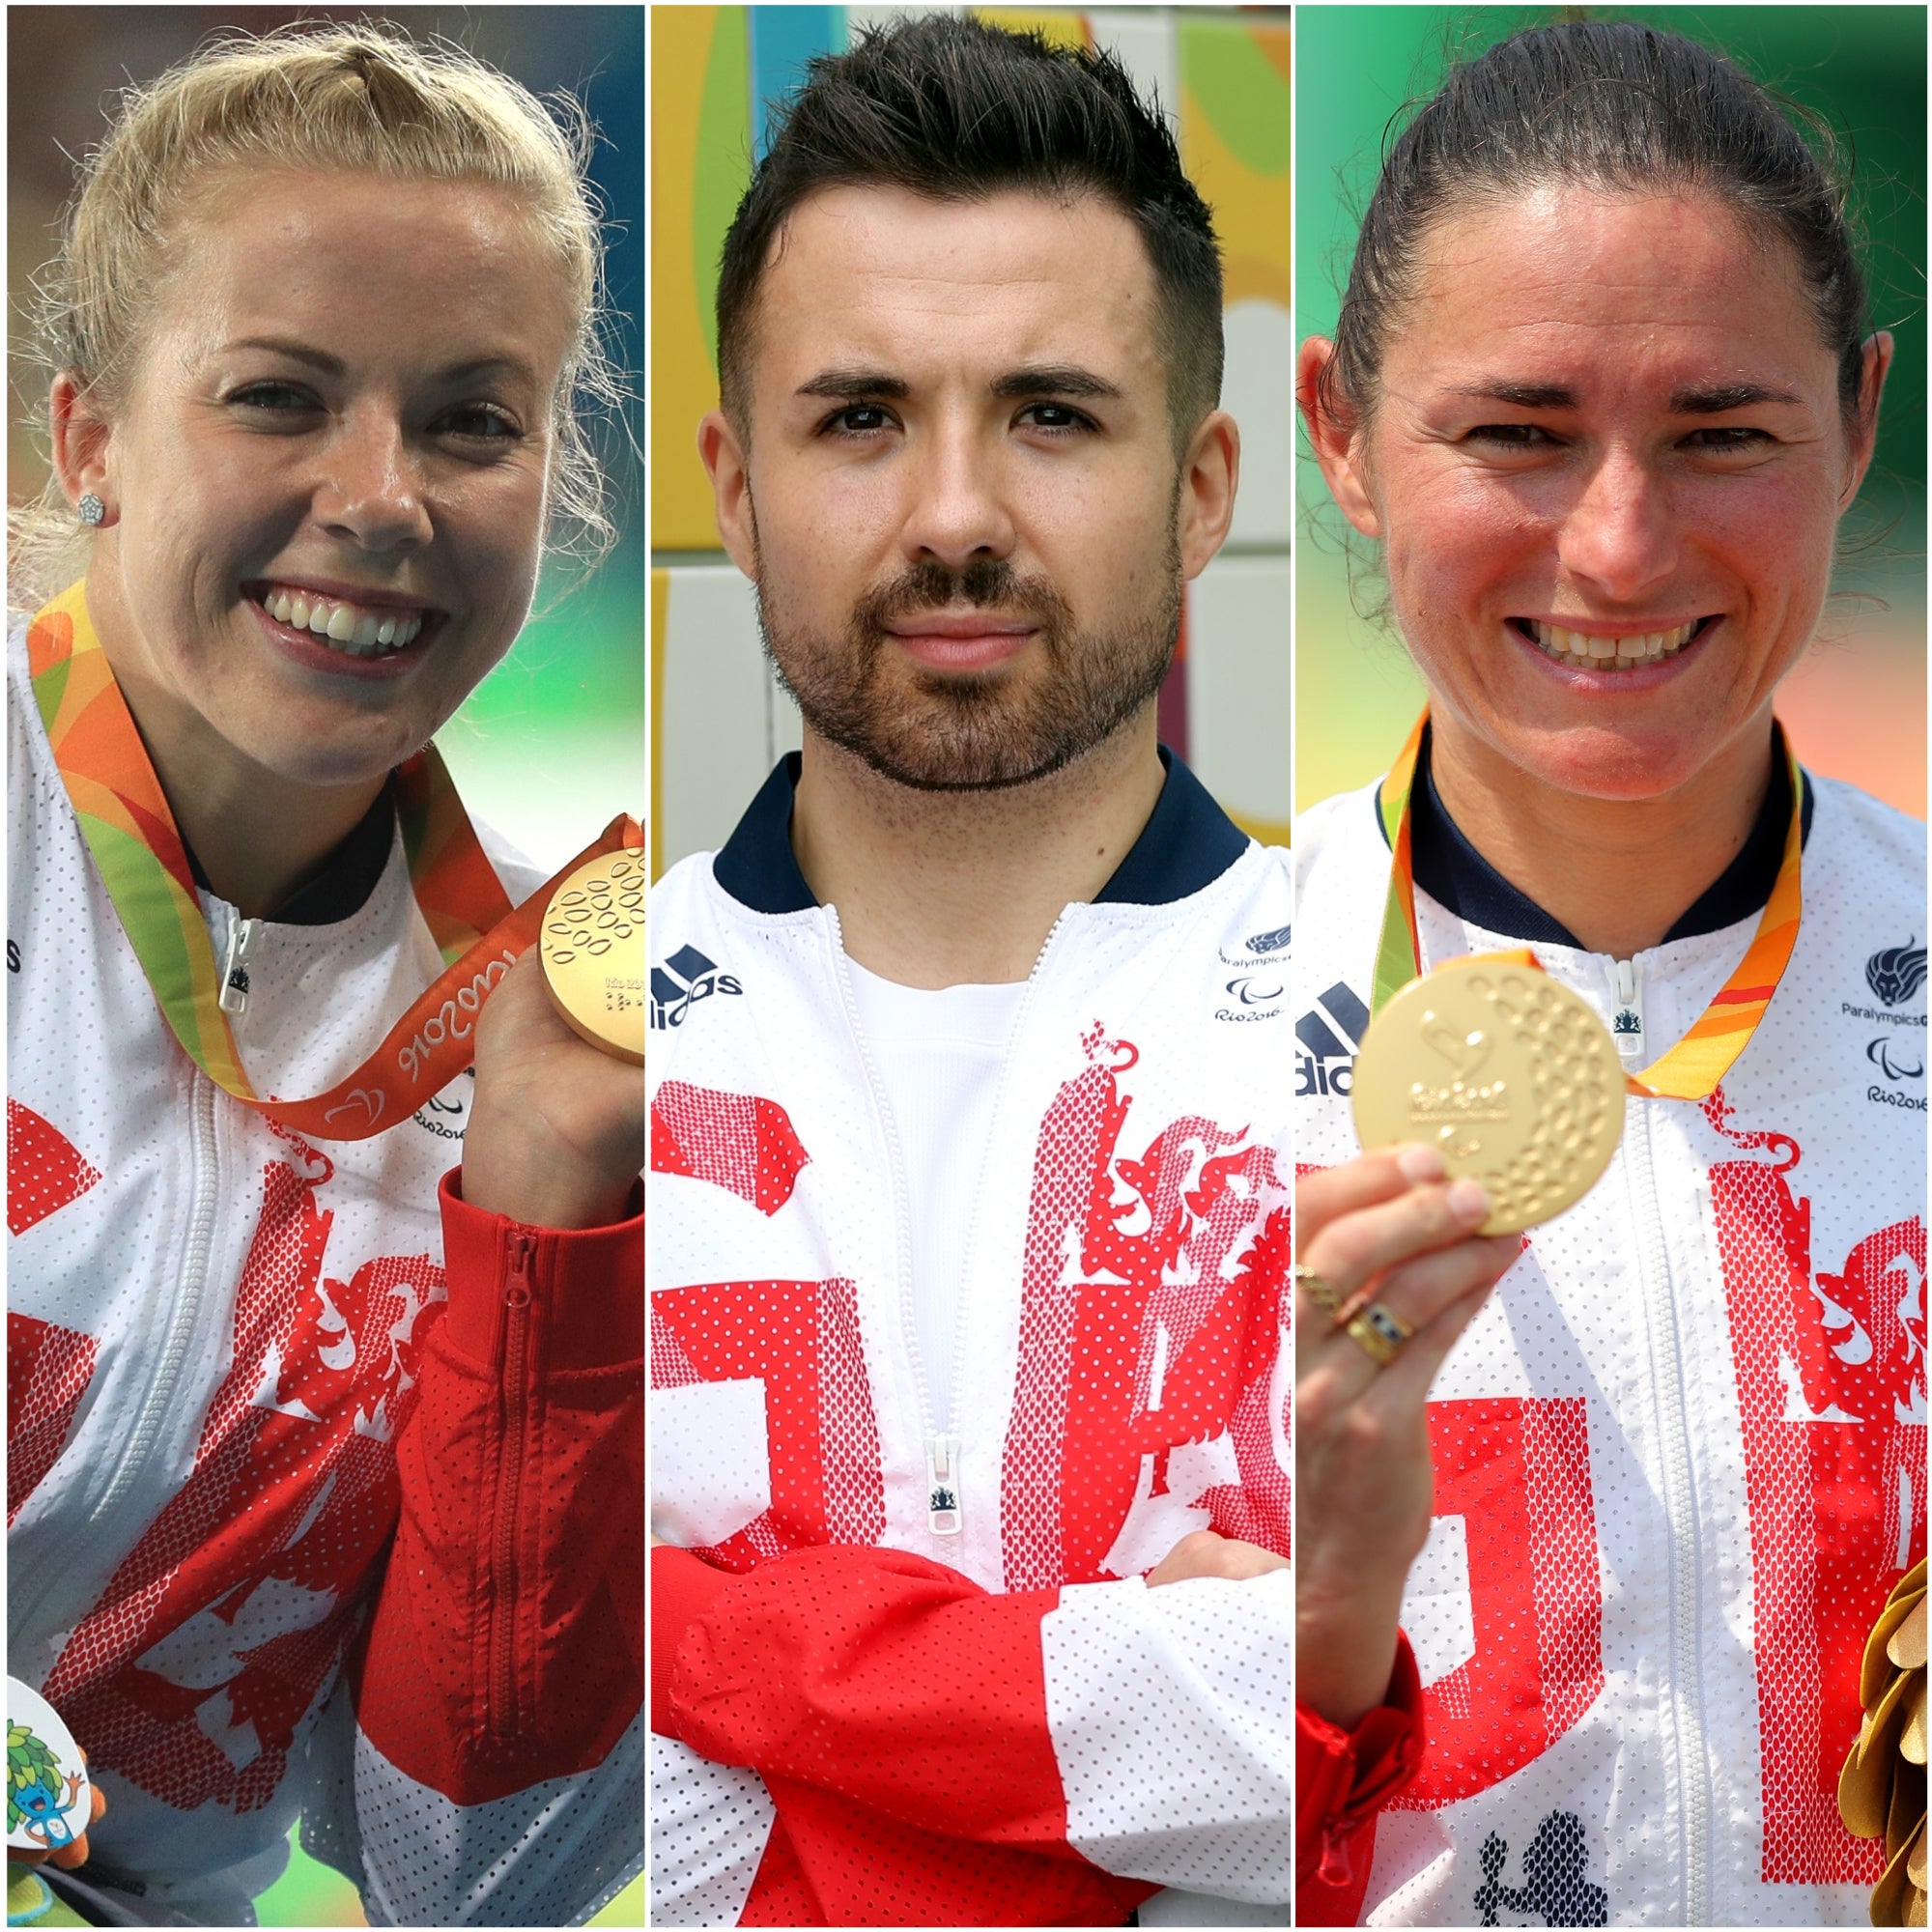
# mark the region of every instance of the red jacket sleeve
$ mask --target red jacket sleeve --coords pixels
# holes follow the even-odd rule
[[[468,1806],[599,1765],[640,1709],[643,1690],[643,1217],[582,1232],[533,1230],[467,1206],[452,1174],[440,1188],[449,1306],[424,1352],[420,1399],[397,1444],[402,1515],[356,1682],[356,1720],[368,1739],[397,1770]]]
[[[1296,1705],[1296,1867],[1295,1922],[1299,1925],[1354,1925],[1359,1919],[1373,1860],[1377,1813],[1411,1779],[1421,1762],[1424,1741],[1423,1703],[1419,1676],[1407,1638],[1399,1633],[1397,1658],[1384,1704],[1369,1712],[1350,1733]]]
[[[827,1548],[798,1551],[737,1577],[715,1571],[683,1551],[660,1548],[653,1559],[653,1727],[715,1761],[756,1770],[780,1814],[743,1922],[1119,1924],[1157,1887],[1106,1874],[1068,1844],[1065,1799],[1046,1723],[1038,1621],[1059,1601],[1057,1589],[995,1597],[948,1568],[894,1549]]]

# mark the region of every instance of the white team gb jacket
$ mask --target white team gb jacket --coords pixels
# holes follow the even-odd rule
[[[598,1766],[482,1804],[460,1804],[396,1767],[352,1712],[342,1670],[396,1519],[396,1439],[413,1406],[444,1285],[438,1178],[459,1162],[470,1080],[463,1075],[403,1125],[371,1139],[311,1147],[218,1091],[174,1041],[96,868],[42,728],[17,632],[9,687],[9,1668],[70,1715],[111,1796],[86,1874],[209,1923],[253,1922],[249,1899],[279,1872],[298,1808],[308,1846],[357,1879],[374,1921],[556,1923],[595,1908],[630,1876],[639,1856],[642,1719]],[[373,895],[354,917],[324,927],[262,923],[235,1035],[259,1091],[314,1094],[350,1073],[442,966],[412,894],[399,837]],[[236,910],[202,894],[219,962]],[[513,895],[541,883],[522,862],[491,854]]]
[[[1797,948],[1756,1035],[1707,1103],[1631,1098],[1613,1165],[1581,1203],[1538,1229],[1438,1375],[1428,1413],[1435,1475],[1435,1521],[1403,1607],[1425,1685],[1427,1743],[1422,1775],[1379,1822],[1366,1920],[1380,1924],[1863,1924],[1879,1849],[1843,1832],[1833,1801],[1839,1765],[1858,1730],[1857,1677],[1863,1638],[1893,1581],[1926,1547],[1924,828],[1844,784],[1815,781]],[[1356,1151],[1347,1097],[1390,871],[1372,787],[1330,800],[1297,822],[1297,1157],[1329,1166]],[[1564,945],[1534,945],[1543,968],[1592,1003],[1639,1068],[1679,1040],[1746,953],[1756,913],[1723,929],[1661,945],[1624,964]],[[1522,941],[1467,923],[1417,891],[1423,965]]]
[[[653,1530],[738,1574],[823,1544],[908,1551],[957,1572],[986,1593],[1046,1592],[1026,1640],[1039,1708],[1001,1718],[1037,1730],[1065,1844],[1107,1873],[1247,1902],[1223,1922],[1287,1922],[1292,1724],[1289,1575],[1146,1587],[1140,1578],[1185,1532],[1209,1526],[1287,1551],[1288,1459],[1286,854],[1247,841],[1177,761],[1149,828],[1096,903],[1067,906],[1037,959],[1013,1028],[968,1251],[952,1380],[956,1438],[937,1435],[915,1335],[899,1141],[858,1024],[836,912],[812,902],[788,847],[792,773],[780,766],[725,849],[674,867],[651,899],[653,1133],[649,1247]],[[777,1808],[746,1754],[722,1763],[660,1735],[653,1738],[653,1922],[735,1923],[757,1889]],[[813,1690],[825,1755],[802,1776],[842,1788],[836,1685]],[[907,1713],[949,1679],[949,1659],[912,1653],[904,1682]],[[906,1793],[943,1831],[964,1794]]]

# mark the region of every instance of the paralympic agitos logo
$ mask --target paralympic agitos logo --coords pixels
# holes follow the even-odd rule
[[[1922,1050],[1902,1045],[1889,1036],[1882,1036],[1868,1042],[1865,1052],[1867,1060],[1882,1071],[1889,1080],[1896,1083],[1923,1078],[1925,1069]]]

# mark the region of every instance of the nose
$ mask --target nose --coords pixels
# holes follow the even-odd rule
[[[1568,574],[1588,583],[1606,599],[1623,603],[1637,600],[1670,576],[1678,566],[1680,536],[1667,484],[1635,452],[1610,448],[1595,464],[1562,522],[1557,538],[1558,556]]]
[[[386,410],[371,409],[348,416],[325,448],[323,472],[314,499],[314,516],[330,534],[375,554],[421,547],[429,542],[434,530],[404,424]]]
[[[934,560],[956,571],[977,558],[1005,558],[1014,548],[1016,532],[996,452],[969,422],[938,423],[909,453],[906,470],[911,496],[901,531],[902,548],[911,561]]]

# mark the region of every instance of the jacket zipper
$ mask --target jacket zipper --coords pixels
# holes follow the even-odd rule
[[[36,1566],[46,1579],[30,1607],[16,1607],[14,1620],[17,1628],[32,1629],[79,1547],[96,1526],[115,1520],[127,1495],[148,1461],[163,1423],[174,1407],[190,1345],[199,1327],[209,1270],[217,1196],[215,1126],[215,1087],[198,1068],[190,1077],[190,1135],[192,1173],[187,1239],[180,1280],[166,1332],[133,1427],[99,1499]]]
[[[1353,1875],[1350,1842],[1351,1831],[1347,1818],[1335,1818],[1323,1822],[1321,1838],[1321,1858],[1316,1876],[1319,1883],[1332,1887],[1348,1885]]]
[[[1671,1592],[1673,1705],[1685,1828],[1686,1891],[1683,1923],[1699,1926],[1710,1922],[1709,1869],[1710,1804],[1701,1701],[1698,1528],[1685,1406],[1683,1353],[1668,1260],[1655,1190],[1650,1105],[1639,1101],[1628,1111],[1624,1142],[1630,1165],[1631,1189],[1639,1219],[1638,1264],[1651,1318],[1654,1378],[1662,1412],[1660,1448],[1672,1553]]]
[[[99,1498],[36,1566],[47,1579],[28,1607],[14,1603],[12,1619],[19,1628],[33,1628],[83,1541],[96,1526],[113,1520],[151,1454],[163,1422],[173,1408],[189,1348],[200,1324],[212,1252],[217,1198],[214,1084],[197,1066],[190,1076],[189,1100],[192,1160],[187,1238],[180,1279],[161,1348],[133,1427]],[[228,972],[242,967],[263,923],[245,921],[230,906],[227,943]],[[219,998],[223,1009],[239,1014],[245,1008],[246,975],[241,972],[241,1005],[230,1006],[226,973]]]
[[[960,1511],[956,1481],[946,1491],[943,1509],[940,1486],[934,1474],[935,1456],[942,1451],[933,1423],[929,1390],[917,1340],[913,1302],[910,1213],[903,1154],[895,1118],[859,1022],[836,905],[823,908],[829,924],[835,974],[845,1016],[871,1099],[882,1125],[892,1180],[897,1282],[902,1330],[912,1365],[928,1476],[927,1525],[932,1534],[948,1536],[960,1533]]]
[[[927,1527],[932,1534],[947,1536],[958,1534],[962,1526],[958,1499],[957,1464],[958,1437],[953,1435],[927,1434],[925,1437],[925,1463],[928,1489],[927,1503]]]
[[[219,1009],[233,1016],[245,1012],[249,992],[249,980],[246,968],[264,921],[242,918],[232,907],[229,912],[229,930],[218,1000]]]
[[[497,1739],[513,1738],[523,1729],[517,1697],[515,1643],[519,1606],[517,1550],[528,1410],[527,1371],[528,1332],[537,1235],[515,1226],[509,1232],[503,1351],[499,1384],[501,1414],[495,1503],[491,1589],[486,1600],[490,1624],[490,1732]]]
[[[946,1537],[958,1535],[963,1527],[962,1499],[957,1475],[958,1435],[938,1430],[918,1336],[913,1286],[909,1199],[902,1148],[889,1101],[860,1025],[836,906],[827,905],[836,977],[848,1026],[885,1137],[893,1181],[901,1328],[913,1370],[927,1484],[926,1523],[930,1534]],[[1066,916],[1064,911],[1055,921],[1034,962],[1012,1024],[996,1089],[993,1122],[997,1131],[1013,1053],[1040,970]],[[956,1391],[964,1360],[964,1340],[968,1316],[967,1295],[960,1294],[952,1347],[953,1386]],[[970,1252],[979,1229],[986,1172],[983,1162],[966,1244]]]
[[[961,1263],[962,1268],[975,1253],[984,1216],[988,1171],[1004,1116],[1012,1066],[1039,976],[1065,916],[1064,909],[1052,925],[1033,964],[1014,1011],[996,1084],[987,1154],[981,1163]],[[955,1404],[964,1377],[970,1295],[963,1292],[958,1295],[952,1348],[952,1381]],[[956,1449],[958,1436],[950,1435],[936,1439]]]
[[[1605,961],[1605,977],[1612,1004],[1611,1031],[1620,1058],[1626,1065],[1641,1064],[1646,1057],[1641,970],[1634,957],[1626,961],[1612,959]]]

